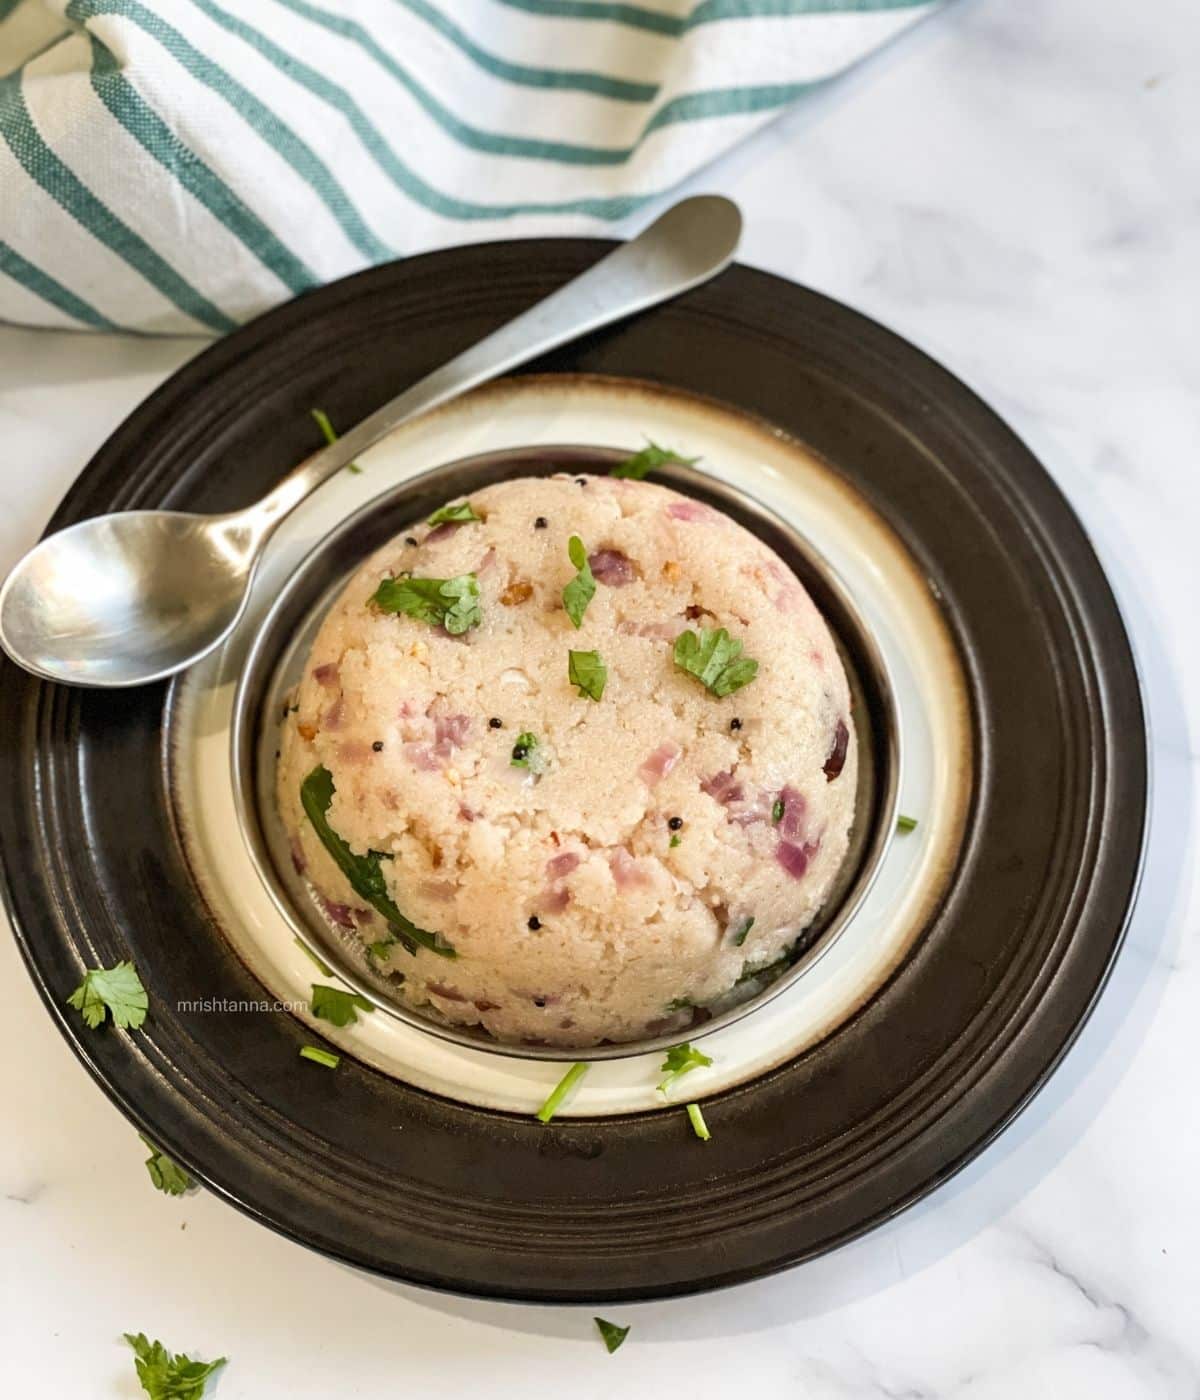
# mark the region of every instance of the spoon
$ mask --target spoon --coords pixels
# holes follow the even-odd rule
[[[678,202],[639,234],[550,295],[396,397],[289,474],[262,500],[242,511],[216,516],[158,510],[131,511],[90,518],[44,539],[17,563],[0,589],[0,645],[14,661],[40,678],[83,686],[118,688],[152,682],[179,672],[215,648],[233,628],[244,609],[257,563],[273,530],[310,493],[397,426],[571,340],[664,301],[712,278],[732,261],[741,233],[738,206],[719,196],[697,196]]]

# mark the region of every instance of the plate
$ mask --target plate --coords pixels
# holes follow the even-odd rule
[[[179,682],[120,693],[58,689],[5,665],[0,701],[0,857],[13,927],[36,983],[65,1036],[118,1107],[227,1201],[307,1245],[394,1278],[493,1297],[576,1302],[658,1297],[743,1281],[813,1256],[863,1232],[932,1190],[994,1138],[1046,1080],[1087,1017],[1117,954],[1136,891],[1145,835],[1147,764],[1143,709],[1131,649],[1109,586],[1080,525],[1044,470],[972,392],[912,347],[840,304],[741,266],[675,303],[582,342],[393,436],[306,503],[275,540],[258,582],[256,610],[224,649]],[[312,545],[373,496],[426,469],[484,452],[558,444],[635,448],[643,434],[664,438],[810,537],[840,575],[884,652],[896,686],[904,762],[899,801],[921,824],[891,843],[874,887],[832,950],[766,1006],[709,1038],[718,1065],[693,1077],[714,1136],[700,1144],[679,1107],[655,1106],[651,1056],[594,1066],[568,1116],[544,1128],[528,1115],[561,1068],[455,1045],[380,1014],[337,1036],[345,1058],[335,1074],[298,1061],[310,971],[248,857],[232,798],[229,728],[240,661],[260,616]],[[346,425],[591,263],[610,245],[590,240],[539,240],[456,249],[369,271],[298,299],[211,347],[138,408],[85,469],[49,528],[110,509],[162,506],[220,512],[249,502],[315,447],[310,407]],[[85,968],[132,956],[150,992],[152,1013],[141,1033],[89,1032],[63,1003]]]

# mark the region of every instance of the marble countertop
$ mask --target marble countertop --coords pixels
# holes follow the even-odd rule
[[[1200,903],[1193,879],[1200,682],[1196,536],[1200,527],[1200,342],[1195,334],[1200,277],[1200,14],[1190,0],[1140,7],[1108,0],[961,0],[830,90],[803,104],[693,183],[733,195],[747,212],[745,260],[823,290],[878,318],[954,369],[1012,422],[1077,507],[1110,570],[1141,655],[1154,729],[1154,827],[1144,889],[1126,948],[1098,1010],[1051,1084],[1000,1141],[936,1195],[864,1240],[778,1278],[695,1300],[605,1309],[634,1330],[618,1356],[606,1356],[586,1311],[486,1304],[385,1284],[300,1249],[201,1193],[171,1201],[150,1188],[141,1142],[74,1059],[44,1013],[9,939],[0,939],[6,1003],[0,1022],[0,1081],[9,1124],[0,1158],[1,1340],[9,1393],[26,1397],[133,1397],[139,1393],[120,1333],[144,1330],[176,1348],[232,1358],[215,1391],[221,1400],[292,1396],[526,1396],[530,1384],[569,1386],[576,1400],[683,1393],[700,1400],[752,1387],[757,1400],[969,1396],[973,1400],[1194,1400],[1200,1393],[1200,1125],[1194,1079],[1200,1056]],[[0,327],[0,572],[34,539],[74,474],[112,427],[200,343],[44,333]]]

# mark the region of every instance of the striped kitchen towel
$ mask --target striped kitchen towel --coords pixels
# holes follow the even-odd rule
[[[943,0],[313,0],[0,0],[0,319],[45,326],[211,334],[223,332],[295,293],[373,263],[471,240],[601,230],[664,192],[766,121],[797,96],[836,75]]]

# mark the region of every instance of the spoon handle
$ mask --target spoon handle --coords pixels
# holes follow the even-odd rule
[[[577,277],[410,387],[289,474],[270,494],[239,518],[260,540],[309,493],[400,424],[569,341],[659,303],[710,279],[728,265],[737,249],[742,221],[737,205],[720,196],[694,196],[675,204],[633,239],[619,246]]]

